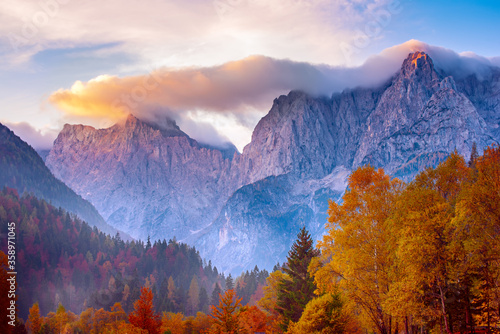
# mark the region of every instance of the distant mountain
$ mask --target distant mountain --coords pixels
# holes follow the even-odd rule
[[[85,198],[93,203],[109,224],[121,229],[135,237],[145,240],[149,235],[153,240],[176,237],[181,240],[186,238],[216,217],[226,199],[235,189],[227,188],[224,181],[231,165],[231,159],[226,157],[228,152],[204,146],[190,138],[173,123],[169,123],[169,127],[158,128],[138,119],[131,115],[126,121],[107,129],[95,129],[89,126],[75,125],[65,125],[46,160],[47,165],[59,179],[63,180]]]
[[[92,225],[107,233],[116,234],[118,230],[108,225],[93,206],[69,188],[62,182],[54,177],[41,158],[33,148],[14,134],[10,129],[0,123],[0,187],[9,187],[17,189],[19,193],[31,193],[40,198],[44,199],[57,207],[61,207],[70,212],[75,214]],[[129,239],[128,235],[122,233],[122,238]]]
[[[472,145],[476,141],[479,150],[500,140],[500,69],[491,67],[484,75],[453,76],[435,67],[431,58],[422,51],[409,55],[393,78],[379,87],[351,89],[328,97],[315,97],[295,91],[275,99],[270,111],[255,127],[251,141],[241,154],[234,154],[232,158],[215,148],[206,148],[190,138],[174,125],[168,134],[131,116],[125,124],[118,124],[108,129],[99,130],[79,125],[65,125],[47,159],[48,168],[85,198],[92,202],[112,225],[126,230],[138,237],[177,237],[197,246],[202,254],[224,269],[237,271],[258,264],[270,269],[277,261],[282,261],[300,226],[305,225],[317,239],[324,231],[328,199],[339,200],[345,188],[347,175],[357,167],[369,163],[405,180],[409,180],[424,168],[436,165],[455,149],[468,159]]]

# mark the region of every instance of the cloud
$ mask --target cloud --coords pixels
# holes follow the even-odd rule
[[[451,50],[426,44],[412,39],[405,43],[385,50],[379,54],[371,57],[360,67],[348,67],[321,65],[277,59],[263,56],[253,56],[216,66],[177,69],[161,68],[144,75],[122,77],[103,75],[86,82],[77,81],[70,89],[61,89],[50,95],[50,101],[66,114],[69,120],[77,119],[83,122],[104,122],[108,124],[125,117],[130,113],[153,121],[166,115],[192,129],[190,134],[196,139],[201,139],[203,131],[197,131],[195,123],[206,124],[211,113],[220,119],[225,117],[237,120],[236,124],[252,129],[258,120],[255,115],[263,116],[270,108],[272,99],[293,90],[302,90],[314,95],[330,96],[347,88],[364,87],[375,87],[390,79],[400,68],[403,61],[411,52],[420,51],[428,52],[438,68],[457,76],[463,76],[475,73],[480,76],[485,75],[489,66],[495,65],[491,60],[471,53],[458,54]],[[215,141],[220,142],[221,136],[215,136],[210,128]],[[210,136],[203,135],[203,141],[208,141]]]
[[[9,64],[23,66],[41,51],[52,49],[63,49],[111,44],[110,52],[125,53],[135,56],[140,64],[151,63],[157,65],[182,66],[191,65],[208,66],[234,59],[240,59],[253,54],[264,54],[274,58],[285,58],[292,54],[296,60],[318,63],[340,63],[346,61],[339,45],[343,42],[350,42],[360,28],[364,28],[366,20],[372,20],[377,11],[386,7],[395,0],[358,0],[354,1],[340,0],[275,0],[271,2],[263,0],[168,0],[150,0],[145,3],[137,0],[108,0],[104,3],[97,0],[78,1],[58,0],[3,0],[0,5],[0,53],[4,56],[2,60]]]
[[[24,141],[31,145],[31,146],[37,150],[41,150],[50,149],[53,145],[55,138],[57,137],[58,131],[53,129],[36,129],[26,122],[15,123],[5,122],[1,122],[11,130]]]

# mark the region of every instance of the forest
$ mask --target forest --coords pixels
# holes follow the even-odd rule
[[[374,333],[379,334],[500,333],[500,146],[490,146],[480,157],[474,148],[468,161],[455,152],[435,168],[428,168],[407,184],[370,166],[360,167],[349,176],[347,188],[340,203],[330,202],[325,234],[316,244],[306,229],[302,228],[283,265],[277,265],[271,273],[256,268],[237,277],[225,276],[201,259],[196,249],[173,241],[123,242],[118,235],[111,237],[91,228],[84,222],[29,195],[20,197],[14,190],[5,188],[0,196],[0,220],[18,222],[18,326],[0,328],[2,333],[260,333]],[[0,308],[6,307],[6,256],[3,251],[0,255],[2,267]]]

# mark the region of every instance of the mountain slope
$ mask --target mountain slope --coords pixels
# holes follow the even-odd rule
[[[69,188],[61,181],[54,177],[41,158],[32,147],[23,141],[4,125],[0,124],[0,171],[0,185],[17,189],[19,193],[27,192],[45,200],[57,207],[59,206],[72,213],[76,214],[85,221],[107,233],[116,234],[117,230],[107,224],[94,207],[87,201],[82,198]],[[126,234],[121,236],[125,238],[129,238]]]
[[[384,168],[390,173],[407,180],[426,167],[435,166],[454,150],[468,158],[473,143],[477,142],[478,150],[500,140],[500,70],[492,67],[484,77],[454,77],[435,67],[431,58],[425,53],[417,52],[409,55],[393,78],[379,87],[350,89],[329,97],[315,97],[295,91],[275,99],[270,111],[256,126],[251,141],[241,154],[229,159],[218,150],[203,147],[176,128],[173,135],[165,135],[159,130],[131,116],[126,124],[101,130],[80,126],[66,126],[59,136],[47,159],[47,164],[56,175],[75,188],[79,194],[90,200],[111,223],[144,238],[148,235],[170,238],[174,236],[193,244],[225,271],[252,267],[255,263],[269,267],[283,259],[284,252],[292,243],[300,225],[306,225],[315,238],[323,233],[328,199],[340,200],[349,171],[367,163]]]
[[[56,176],[66,182],[81,195],[93,203],[108,223],[121,229],[135,237],[145,239],[149,236],[154,240],[176,236],[179,240],[188,237],[192,231],[200,229],[200,223],[207,222],[216,217],[224,201],[234,189],[225,189],[220,183],[229,168],[231,160],[224,157],[220,150],[203,147],[184,133],[172,122],[169,128],[157,128],[130,115],[125,122],[106,129],[98,130],[88,126],[76,125],[66,125],[56,140],[46,162]]]
[[[79,313],[87,307],[110,309],[114,303],[121,302],[121,306],[128,312],[133,310],[133,304],[140,296],[140,288],[146,284],[152,284],[153,288],[156,311],[184,312],[188,311],[185,307],[190,283],[193,278],[210,294],[216,282],[224,287],[225,277],[219,274],[217,269],[203,260],[196,249],[174,241],[159,241],[152,244],[133,241],[124,242],[120,237],[107,235],[83,222],[31,195],[20,197],[14,189],[6,188],[0,191],[0,221],[15,221],[17,234],[17,260],[16,264],[18,290],[17,295],[17,303],[20,317],[27,319],[30,307],[37,301],[40,305],[41,314],[46,314],[57,309],[58,303],[62,303],[68,310]],[[168,292],[169,277],[176,287],[173,298]],[[0,241],[0,250],[7,252],[7,238]],[[189,313],[208,309],[207,301]],[[7,224],[0,224],[0,234],[4,235],[8,233]],[[265,281],[267,273],[263,272]],[[256,291],[248,291],[252,294]]]

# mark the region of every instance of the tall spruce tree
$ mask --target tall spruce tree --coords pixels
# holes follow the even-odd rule
[[[282,315],[284,320],[281,328],[286,331],[290,321],[297,322],[300,318],[307,303],[314,298],[314,289],[315,291],[314,279],[308,274],[308,267],[313,257],[319,256],[319,251],[314,248],[312,239],[308,231],[303,227],[298,234],[297,239],[292,246],[287,257],[287,263],[282,269],[290,276],[291,280],[283,280],[279,283],[278,288],[277,302],[278,312]]]
[[[225,288],[226,292],[228,290],[234,290],[234,284],[233,279],[231,275],[232,274],[229,274],[225,281]]]
[[[213,305],[218,305],[219,303],[220,297],[220,293],[221,295],[222,291],[218,283],[217,282],[212,292],[210,304]]]

